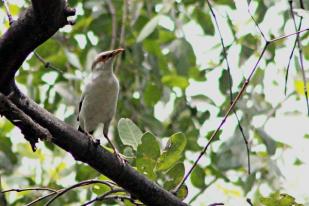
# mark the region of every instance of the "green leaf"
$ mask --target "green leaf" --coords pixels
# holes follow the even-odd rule
[[[282,193],[283,194],[279,194],[279,192],[275,192],[268,197],[262,197],[259,199],[263,206],[275,206],[273,205],[280,206],[303,206],[303,204],[300,204],[295,201],[295,198],[290,195]]]
[[[149,106],[153,106],[160,100],[162,93],[162,92],[161,88],[157,85],[153,83],[149,82],[151,83],[147,84],[146,88],[144,92],[144,100],[146,105]]]
[[[216,135],[212,141],[216,141],[220,140],[220,137],[222,133],[222,130],[219,130]],[[208,132],[205,137],[206,137],[207,140],[210,140],[211,137],[215,131],[216,130],[212,130]]]
[[[79,69],[82,69],[82,67],[79,59],[77,55],[76,54],[71,52],[67,50],[65,50],[65,54],[70,64]]]
[[[164,84],[170,87],[178,87],[182,89],[186,89],[187,88],[189,84],[188,79],[187,79],[184,77],[176,75],[165,75],[167,76],[163,76],[161,80],[163,84]]]
[[[192,101],[202,102],[206,102],[211,105],[216,106],[215,102],[207,96],[203,94],[199,94],[197,95],[191,96]]]
[[[183,187],[182,185],[176,195],[180,200],[183,200],[187,197],[188,193],[188,187],[185,185],[183,185]]]
[[[138,145],[141,143],[141,139],[143,134],[141,130],[129,119],[127,118],[121,118],[118,123],[118,130],[120,138],[123,144],[131,146],[134,150],[137,150]]]
[[[265,1],[260,1],[258,4],[258,6],[256,10],[256,16],[258,17],[255,17],[257,23],[261,23],[263,20],[267,10],[268,10],[268,9],[270,5],[266,6],[264,2]]]
[[[5,173],[12,173],[13,167],[13,166],[10,160],[6,155],[4,152],[0,151],[0,169],[1,173],[3,171]]]
[[[165,178],[169,179],[167,181],[166,183],[165,181],[164,188],[167,190],[171,190],[175,188],[180,183],[184,176],[185,172],[184,164],[182,163],[178,163],[165,174]]]
[[[87,165],[83,164],[76,164],[75,166],[76,178],[75,176],[76,181],[80,182],[81,181],[88,179],[92,179],[99,176],[101,174],[95,170]]]
[[[141,141],[142,143],[138,145],[136,159],[136,164],[138,171],[139,171],[148,177],[153,180],[155,180],[156,176],[154,169],[157,163],[157,161],[160,155],[160,146],[154,135],[148,132],[147,132],[142,136]]]
[[[235,4],[233,0],[216,0],[215,3],[218,4],[226,5],[232,8],[232,9],[236,9],[236,8]]]
[[[256,37],[251,34],[248,34],[244,36],[240,39],[241,48],[240,55],[239,65],[242,65],[256,50],[257,44],[258,42]]]
[[[199,130],[194,128],[195,129],[193,129],[186,133],[187,139],[187,141],[186,150],[195,151],[195,152],[200,151],[201,151],[202,147],[199,145],[197,141],[198,141],[199,135]]]
[[[207,13],[203,11],[198,7],[195,10],[196,19],[199,24],[202,28],[205,34],[210,35],[214,35],[215,31],[214,24],[213,26],[212,20],[210,14],[210,12]]]
[[[188,72],[190,78],[194,79],[194,80],[203,82],[206,80],[205,73],[206,75],[206,71],[205,69],[203,70],[198,69],[200,68],[195,67],[191,67]]]
[[[304,164],[303,160],[302,162],[298,157],[294,162],[295,167],[296,166],[299,166]]]
[[[265,145],[267,149],[268,154],[270,155],[274,155],[276,151],[276,141],[271,138],[262,128],[259,128],[257,129],[255,134],[260,138]]]
[[[303,47],[305,59],[309,60],[309,44]]]
[[[205,171],[198,165],[197,164],[193,171],[190,178],[191,180],[192,185],[200,189],[204,188],[205,186]]]
[[[178,38],[173,41],[168,47],[170,51],[169,55],[177,71],[178,76],[179,75],[186,76],[188,75],[188,70],[191,68],[196,66],[196,58],[194,52],[194,51],[191,45],[186,39],[182,38]]]
[[[162,154],[159,159],[159,161],[156,168],[159,171],[166,170],[172,167],[181,157],[186,145],[187,141],[187,140],[184,134],[182,133],[177,133],[173,135],[169,138],[167,145],[167,146]]]
[[[100,195],[105,193],[106,192],[110,191],[110,187],[104,184],[95,184],[94,186],[93,184],[92,190],[95,194]],[[104,181],[109,180],[108,178],[102,175],[100,175],[98,179]]]
[[[2,151],[6,156],[7,157],[8,157],[12,164],[16,164],[18,159],[17,158],[17,154],[15,154],[12,150],[12,143],[10,139],[6,137],[0,137],[0,151]]]
[[[245,193],[246,195],[249,191],[250,193],[250,191],[254,185],[254,184],[256,180],[256,173],[251,173],[248,177],[247,175],[245,180],[242,180],[242,178],[239,178],[238,182],[236,183],[237,185],[241,186]]]
[[[229,88],[231,87],[230,82],[230,78],[229,74],[227,70],[223,70],[220,78],[219,79],[219,88],[222,94],[226,95],[229,94]]]
[[[160,17],[162,16],[158,15],[154,17],[143,27],[143,28],[137,38],[137,41],[138,43],[143,41],[146,38],[155,30],[159,23]]]

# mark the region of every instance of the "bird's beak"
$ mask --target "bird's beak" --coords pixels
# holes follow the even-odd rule
[[[92,70],[96,64],[100,62],[104,62],[111,58],[113,58],[124,51],[126,50],[122,48],[120,48],[106,52],[103,52],[97,55],[97,56],[92,66]]]
[[[122,48],[119,48],[112,51],[112,57],[114,57],[123,52],[124,51],[126,50]]]

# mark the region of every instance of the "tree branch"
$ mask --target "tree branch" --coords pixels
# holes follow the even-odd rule
[[[173,195],[156,184],[150,181],[144,176],[128,165],[122,165],[115,156],[102,147],[96,145],[91,141],[89,137],[79,132],[71,126],[66,124],[55,117],[19,91],[14,81],[14,76],[18,69],[29,54],[38,46],[49,38],[60,28],[66,24],[69,24],[67,17],[73,15],[74,10],[68,8],[64,0],[32,0],[33,6],[29,8],[12,25],[0,39],[0,91],[6,95],[10,94],[9,99],[20,110],[33,121],[49,131],[52,137],[51,142],[57,145],[71,154],[75,159],[86,163],[118,184],[147,205],[186,205]],[[5,115],[10,119],[10,115],[7,111]]]
[[[18,127],[19,127],[21,131],[24,135],[25,137],[30,143],[33,151],[36,151],[36,145],[35,145],[38,141],[39,139],[46,140],[44,139],[50,140],[52,137],[48,130],[42,127],[34,121],[22,111],[13,104],[7,97],[0,93],[0,114],[4,115],[14,124]]]
[[[23,13],[20,16],[18,20],[13,23],[0,39],[0,58],[1,68],[0,85],[1,91],[7,94],[11,88],[15,73],[22,64],[26,57],[37,47],[53,35],[57,30],[65,25],[70,23],[66,18],[75,14],[75,10],[67,7],[64,0],[44,1],[40,0],[33,0],[33,7],[31,6]]]

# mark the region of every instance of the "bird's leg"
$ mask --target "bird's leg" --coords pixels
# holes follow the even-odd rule
[[[100,145],[100,140],[93,137],[93,132],[95,131],[89,132],[86,130],[85,132],[79,125],[78,131],[79,131],[85,134],[93,141],[96,146],[99,145]]]
[[[119,161],[123,164],[126,164],[127,160],[123,158],[114,145],[111,141],[109,137],[108,136],[108,126],[110,125],[104,125],[103,134],[105,138],[106,138],[108,142],[111,146],[113,150],[115,155]]]

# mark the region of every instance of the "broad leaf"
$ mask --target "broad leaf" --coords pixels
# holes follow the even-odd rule
[[[170,137],[166,148],[160,157],[156,169],[159,171],[166,170],[172,167],[181,157],[187,142],[187,140],[184,134],[182,133],[176,133]]]
[[[137,42],[141,42],[151,34],[156,28],[159,23],[160,17],[160,15],[158,15],[153,18],[144,26],[139,35],[137,38]]]
[[[136,164],[138,171],[139,171],[149,177],[150,179],[155,180],[156,176],[155,172],[154,174],[154,169],[160,155],[160,146],[154,135],[148,132],[142,136],[141,140],[142,144],[138,145],[136,157]]]
[[[205,187],[205,172],[198,164],[194,169],[192,173],[190,178],[191,180],[192,185],[196,187],[201,189]]]
[[[123,144],[131,146],[134,150],[137,150],[138,145],[141,143],[141,138],[143,134],[141,130],[129,119],[125,118],[123,118],[119,120],[118,125],[118,130],[120,138]]]

